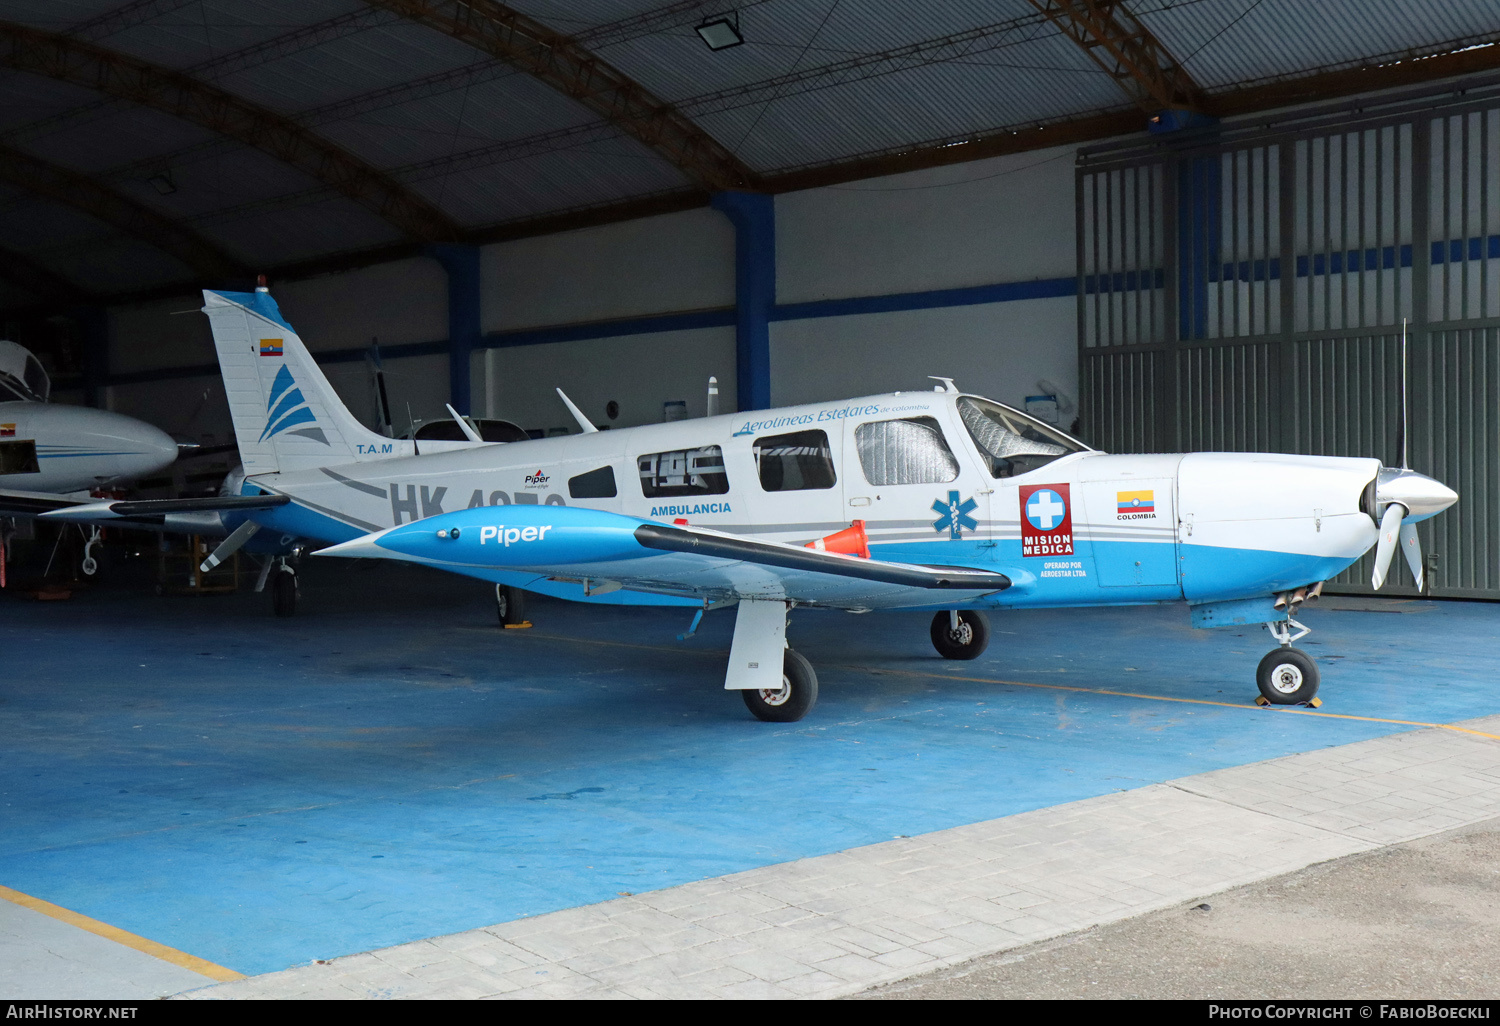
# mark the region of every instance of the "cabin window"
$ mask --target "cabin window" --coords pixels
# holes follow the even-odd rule
[[[697,448],[642,455],[637,460],[642,494],[647,498],[718,494],[724,494],[730,491],[721,448],[715,444]]]
[[[613,468],[608,466],[569,478],[568,487],[570,497],[577,499],[611,498],[616,496],[617,492]]]
[[[946,442],[936,420],[928,417],[862,423],[855,430],[856,445],[861,466],[868,482],[875,486],[951,482],[959,475],[958,463]]]
[[[1006,478],[1022,474],[1041,467],[1068,453],[1086,451],[1077,441],[1021,413],[997,403],[975,397],[964,396],[956,400],[961,419],[981,453],[985,457],[993,478]]]
[[[758,438],[754,443],[753,451],[761,484],[764,490],[773,492],[832,488],[836,482],[835,467],[827,434],[819,429]]]

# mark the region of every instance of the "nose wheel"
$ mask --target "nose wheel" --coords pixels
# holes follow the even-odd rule
[[[1315,698],[1320,682],[1320,674],[1315,660],[1306,652],[1292,646],[1291,642],[1310,633],[1310,629],[1289,618],[1285,621],[1267,623],[1266,627],[1282,645],[1262,658],[1257,669],[1257,685],[1262,697],[1257,704],[1296,705],[1319,704]]]

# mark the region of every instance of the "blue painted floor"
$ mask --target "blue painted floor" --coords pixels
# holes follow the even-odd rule
[[[1399,725],[1253,709],[1255,663],[1272,645],[1263,630],[1190,631],[1183,607],[997,614],[989,653],[974,663],[945,663],[932,653],[925,615],[796,613],[791,640],[818,668],[823,696],[808,720],[790,726],[758,723],[721,684],[733,613],[710,614],[696,639],[676,642],[689,617],[679,611],[598,609],[534,599],[532,631],[499,631],[485,586],[412,568],[312,562],[300,616],[272,619],[265,596],[157,599],[119,585],[51,604],[0,595],[0,732],[0,883],[238,970],[254,973],[1009,814],[1208,770],[1410,729]],[[1331,599],[1302,618],[1317,631],[1301,644],[1322,659],[1324,712],[1442,723],[1499,712],[1500,605]],[[1003,680],[1236,703],[1235,708],[1013,686]]]

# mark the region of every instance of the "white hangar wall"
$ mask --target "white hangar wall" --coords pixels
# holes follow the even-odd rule
[[[1075,277],[1073,147],[1021,154],[777,196],[778,302],[784,306],[1008,284],[1024,295],[1027,285]],[[775,321],[771,331],[772,399],[778,405],[929,386],[928,373],[953,377],[960,387],[1018,405],[1045,379],[1077,398],[1076,300],[1053,297]]]
[[[1072,150],[1059,148],[776,196],[778,307],[770,325],[772,402],[784,405],[931,385],[926,374],[952,375],[962,387],[1020,404],[1042,378],[1076,396],[1074,301],[1057,293],[1072,288],[1074,251]],[[471,409],[543,431],[573,424],[552,389],[561,385],[595,423],[619,427],[658,421],[665,401],[685,400],[691,417],[703,415],[707,376],[718,376],[723,411],[735,405],[735,236],[727,217],[705,208],[481,247],[481,328],[487,337],[473,355]],[[447,277],[436,260],[420,257],[309,279],[271,283],[279,305],[314,353],[342,356],[323,365],[352,412],[368,422],[374,419],[374,395],[366,363],[352,357],[376,337],[385,356],[388,394],[396,427],[447,415]],[[215,362],[205,317],[196,294],[110,310],[110,405],[197,440],[228,439],[229,423],[217,377],[198,373]],[[614,422],[604,412],[611,398],[622,406]],[[423,354],[399,355],[402,347],[421,346]]]
[[[783,304],[966,287],[1071,276],[1075,270],[1073,147],[1065,147],[1018,154],[777,196],[778,302]]]
[[[963,387],[1019,404],[1045,379],[1076,396],[1075,306],[1071,297],[977,303],[954,296],[925,308],[872,311],[866,301],[922,293],[1071,279],[1074,275],[1073,149],[1061,148],[776,196],[778,318],[771,325],[772,402],[779,405],[930,386],[926,373],[953,375]],[[709,208],[484,247],[484,330],[526,336],[527,329],[593,323],[615,335],[503,348],[476,355],[474,407],[534,427],[568,422],[551,388],[587,390],[571,397],[599,424],[606,395],[623,402],[618,427],[658,420],[664,400],[685,399],[691,416],[701,414],[708,373],[719,377],[724,410],[734,408],[733,328],[624,333],[620,320],[726,309],[734,304],[734,235],[727,218]],[[594,403],[594,382],[609,383]],[[805,304],[825,304],[813,317]]]
[[[730,307],[735,303],[734,231],[726,218],[714,210],[704,208],[492,245],[481,249],[483,331],[490,332],[648,316],[662,313]]]

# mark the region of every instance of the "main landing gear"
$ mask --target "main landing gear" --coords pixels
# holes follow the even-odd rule
[[[818,694],[818,679],[808,659],[787,647],[783,652],[781,687],[777,689],[743,689],[741,694],[747,708],[759,719],[769,722],[794,722],[803,718],[816,702]]]
[[[271,588],[273,611],[275,616],[285,618],[295,615],[299,594],[298,576],[294,568],[284,560],[272,572]]]
[[[499,622],[503,627],[513,627],[530,626],[525,617],[525,592],[521,589],[498,584],[495,588],[496,609]]]
[[[983,612],[976,610],[951,610],[937,613],[933,619],[930,630],[931,640],[938,653],[947,659],[960,660],[973,660],[987,649],[990,633],[988,619]]]
[[[1313,658],[1303,650],[1293,647],[1291,643],[1310,633],[1310,628],[1289,617],[1283,621],[1268,622],[1264,625],[1282,646],[1268,653],[1261,661],[1257,670],[1257,684],[1262,697],[1257,700],[1257,704],[1297,705],[1304,704],[1316,706],[1322,704],[1315,697],[1320,681],[1319,670]]]

